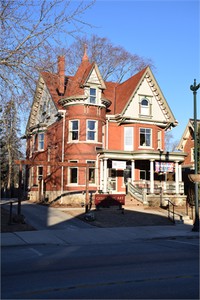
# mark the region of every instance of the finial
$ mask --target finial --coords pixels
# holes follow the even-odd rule
[[[87,51],[88,47],[87,44],[84,44],[84,54],[82,60],[83,61],[88,61]]]

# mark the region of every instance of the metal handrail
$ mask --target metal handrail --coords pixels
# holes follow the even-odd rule
[[[174,207],[176,206],[173,202],[168,199],[166,199],[164,200],[168,202],[167,208],[168,212],[168,219],[171,219],[170,217],[170,213],[172,213],[172,218],[172,222],[175,223],[175,214]],[[172,212],[170,209],[170,203],[172,206]]]

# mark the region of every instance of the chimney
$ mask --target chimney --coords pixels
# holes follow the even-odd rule
[[[65,87],[65,56],[58,56],[58,69],[59,83],[58,90],[61,95],[64,95]]]

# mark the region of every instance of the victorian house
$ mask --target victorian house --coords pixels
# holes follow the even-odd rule
[[[57,74],[46,72],[40,74],[26,130],[28,167],[30,195],[31,199],[38,200],[38,192],[50,201],[60,198],[67,201],[74,194],[81,196],[87,184],[90,191],[105,193],[132,193],[136,197],[141,195],[142,201],[148,201],[149,197],[159,195],[161,191],[165,194],[180,197],[184,192],[181,171],[181,165],[184,161],[186,153],[182,152],[165,152],[165,131],[170,130],[178,124],[150,68],[146,67],[138,73],[122,83],[110,82],[105,82],[96,63],[90,63],[85,50],[81,63],[74,76],[65,76],[65,58],[62,56],[58,58],[58,70]]]

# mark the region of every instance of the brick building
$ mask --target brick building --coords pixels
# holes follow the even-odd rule
[[[195,169],[194,162],[194,119],[189,119],[180,141],[177,147],[179,151],[187,153],[187,155],[184,160],[182,164],[182,175],[184,183],[185,190],[185,194],[186,194],[190,193],[189,189],[193,186],[188,177],[188,175],[194,173],[194,167]],[[197,120],[197,131],[199,127],[200,129],[200,120]],[[197,157],[199,158],[200,154],[198,153]],[[200,172],[200,170],[197,171]]]
[[[41,72],[38,82],[26,130],[27,148],[27,159],[38,164],[29,166],[29,186],[31,199],[38,199],[39,188],[42,196],[51,201],[59,197],[64,200],[69,199],[68,194],[79,193],[81,199],[81,192],[85,190],[86,180],[90,190],[106,193],[122,193],[131,192],[137,194],[155,195],[160,193],[161,187],[164,194],[178,195],[183,194],[183,184],[181,174],[181,166],[186,154],[182,152],[165,152],[165,132],[178,124],[150,68],[146,67],[138,73],[122,83],[104,81],[97,65],[90,62],[85,50],[80,66],[74,76],[65,76],[65,58],[61,56],[58,60],[58,73]],[[87,173],[85,167],[81,166],[82,162],[88,164]],[[71,163],[69,165],[61,166],[61,163]]]

